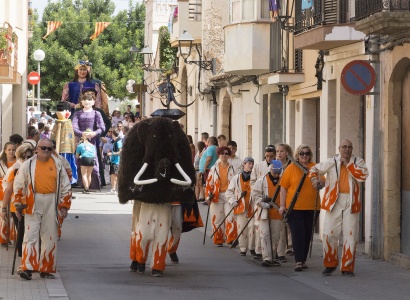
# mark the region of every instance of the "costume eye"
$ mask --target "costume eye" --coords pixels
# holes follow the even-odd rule
[[[154,138],[156,138],[156,135],[153,135]]]

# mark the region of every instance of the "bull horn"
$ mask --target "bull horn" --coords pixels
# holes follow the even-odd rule
[[[170,181],[175,184],[186,186],[190,186],[192,182],[192,181],[189,177],[184,171],[181,167],[179,163],[176,163],[175,166],[180,173],[184,178],[185,181],[182,181],[177,179],[171,178]]]
[[[144,163],[140,170],[137,174],[134,179],[134,183],[137,185],[143,185],[150,184],[154,183],[158,181],[159,180],[155,178],[151,179],[143,180],[139,180],[139,179],[145,171],[148,165],[148,163]]]

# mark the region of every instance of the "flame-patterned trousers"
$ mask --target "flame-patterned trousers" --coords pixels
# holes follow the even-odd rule
[[[239,244],[239,247],[241,252],[245,252],[248,250],[253,250],[255,249],[250,247],[252,247],[252,237],[253,233],[252,230],[249,230],[250,228],[249,224],[253,221],[251,221],[245,229],[244,228],[249,219],[248,217],[247,219],[247,213],[245,210],[245,212],[235,215],[236,218],[237,228],[238,233],[243,232],[239,238],[238,240]]]
[[[139,212],[138,220],[135,224],[135,230],[132,231],[130,255],[131,260],[136,261],[141,264],[145,264],[147,260],[150,246],[152,249],[152,257],[150,267],[155,270],[164,271],[167,249],[168,234],[171,226],[171,204],[155,204],[141,203],[138,209],[133,210]]]
[[[171,254],[175,253],[177,251],[180,240],[180,239],[182,232],[183,217],[181,205],[172,205],[171,208],[171,213],[172,217],[171,222],[171,226],[170,233],[171,233],[168,245],[168,253]]]
[[[56,272],[57,249],[58,227],[56,217],[55,194],[41,194],[35,193],[35,204],[33,214],[25,214],[25,232],[23,240],[22,267],[23,270],[28,270],[52,273]],[[40,256],[39,254],[40,248],[41,250]],[[40,245],[40,238],[41,240],[41,248]]]
[[[256,254],[260,254],[262,253],[261,246],[260,232],[259,223],[259,218],[261,210],[260,206],[254,205],[254,211],[257,210],[253,219],[249,224],[249,228],[250,242],[250,250],[255,250]]]
[[[222,222],[225,217],[233,207],[226,200],[225,193],[223,192],[219,194],[218,202],[212,202],[210,208],[210,214],[213,231],[213,234],[219,226],[218,231],[214,235],[214,244],[221,244],[225,242],[225,237],[226,234],[226,243],[232,243],[236,238],[238,233],[237,230],[237,225],[234,216],[233,212],[226,218],[225,223],[220,226]],[[225,234],[224,236],[224,228],[225,230]]]
[[[350,206],[350,202],[351,200],[349,194],[339,194],[337,201],[331,212],[326,211],[324,220],[323,231],[323,244],[324,266],[327,267],[338,267],[338,244],[340,233],[343,232],[343,244],[340,270],[354,272],[357,238],[358,240],[359,226],[359,213],[351,213]]]
[[[276,250],[277,250],[280,237],[280,233],[283,226],[283,220],[265,219],[260,219],[259,223],[261,242],[262,259],[264,260],[273,261],[276,255]],[[272,245],[271,243],[272,240]]]

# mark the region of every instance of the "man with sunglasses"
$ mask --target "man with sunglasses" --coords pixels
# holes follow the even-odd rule
[[[268,145],[265,149],[264,160],[260,162],[255,164],[251,174],[251,178],[250,180],[251,188],[255,184],[256,180],[265,176],[269,171],[270,164],[272,160],[275,160],[276,156],[276,148],[272,145]],[[250,251],[254,259],[262,259],[262,253],[260,236],[259,227],[259,221],[255,217],[249,224],[250,228],[248,229],[253,232],[251,245],[254,251]],[[256,210],[261,209],[255,205],[254,209]],[[258,216],[259,212],[256,213]]]
[[[25,213],[25,233],[23,243],[22,270],[20,277],[26,280],[31,280],[32,276],[32,272],[40,272],[40,277],[54,279],[54,275],[51,273],[56,273],[56,259],[58,232],[58,227],[66,216],[71,204],[71,187],[68,175],[58,158],[52,155],[53,147],[52,141],[48,139],[42,139],[38,142],[37,149],[37,155],[22,164],[16,176],[13,189],[15,195],[13,203],[16,208],[16,216],[20,219],[23,212]],[[24,204],[28,206],[24,210],[20,207]]]
[[[364,182],[368,176],[368,171],[363,159],[355,156],[352,153],[353,149],[352,142],[347,139],[341,141],[339,148],[339,154],[320,163],[315,165],[310,171],[310,176],[313,187],[319,189],[323,183],[318,178],[326,173],[325,192],[321,204],[321,209],[326,210],[323,227],[323,243],[324,265],[326,269],[322,272],[323,276],[330,276],[336,269],[338,265],[338,241],[342,229],[343,233],[343,248],[340,268],[343,276],[354,276],[355,255],[359,229],[359,219],[361,208],[361,192],[360,183]]]

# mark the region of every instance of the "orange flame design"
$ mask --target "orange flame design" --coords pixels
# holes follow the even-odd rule
[[[349,247],[346,247],[347,242],[346,241],[343,247],[342,264],[342,271],[348,271],[352,272],[354,271],[355,255],[355,250],[354,252],[353,250],[354,254],[352,252],[349,245]]]
[[[360,190],[359,185],[354,179],[353,182],[353,196],[351,208],[352,213],[356,213],[361,211],[361,206],[360,197]]]
[[[348,169],[353,177],[358,180],[366,180],[367,176],[368,176],[367,169],[368,168],[364,168],[364,171],[360,170],[362,169],[356,169],[356,168],[354,164],[350,164],[348,167]]]
[[[234,222],[230,222],[226,221],[226,234],[227,238],[226,242],[229,243],[233,242],[236,239],[238,235],[237,224],[235,220],[232,221]]]
[[[142,264],[146,262],[148,254],[148,251],[150,243],[148,242],[145,248],[146,249],[143,249],[141,244],[142,240],[142,234],[140,230],[136,238],[137,241],[135,251],[135,256],[137,261]]]
[[[168,253],[175,253],[177,250],[179,245],[180,239],[177,241],[175,242],[175,238],[173,235],[172,235],[168,245]],[[174,241],[175,243],[174,245]]]
[[[330,187],[330,186],[327,187],[325,191],[325,194],[323,198],[322,205],[322,209],[326,210],[327,211],[331,211],[331,210],[335,204],[338,194],[338,183],[337,180],[335,185],[329,193]]]
[[[326,238],[326,243],[328,251],[324,250],[324,263],[325,267],[335,267],[338,265],[338,261],[337,246],[333,251],[333,248],[328,241],[328,235]]]
[[[222,227],[222,225],[214,235],[214,244],[217,244],[224,243],[224,235]],[[215,223],[216,217],[216,215],[215,214],[212,218],[213,233],[215,231],[217,227]]]
[[[56,248],[56,244],[54,243],[53,247],[49,253],[47,254],[45,250],[44,252],[44,256],[42,260],[40,271],[40,272],[44,272],[53,273],[55,272],[55,260],[54,262],[55,257],[54,253]]]
[[[39,269],[38,257],[36,249],[34,245],[31,246],[30,256],[28,256],[29,251],[28,251],[27,247],[24,247],[24,249],[22,259],[22,268],[25,270],[33,270],[35,271]],[[26,263],[27,261],[32,267],[33,268],[29,268]]]
[[[159,244],[157,244],[156,250],[154,256],[154,258],[153,269],[162,271],[165,270],[165,265],[166,253],[166,243],[162,245],[160,249],[159,248]]]

